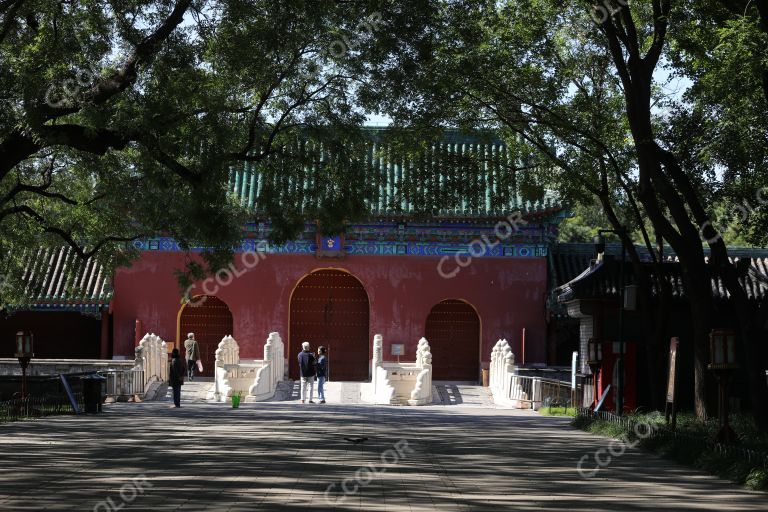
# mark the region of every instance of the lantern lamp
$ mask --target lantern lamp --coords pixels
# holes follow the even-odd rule
[[[715,370],[720,369],[733,369],[737,368],[736,353],[736,335],[733,330],[725,329],[713,329],[710,334],[710,360],[709,369]]]
[[[601,370],[602,362],[602,342],[594,338],[590,338],[588,341],[588,354],[587,363],[592,373],[593,393],[594,393],[593,408],[597,407],[598,399],[598,384],[599,374]]]
[[[30,358],[34,356],[33,351],[33,334],[30,332],[18,331],[16,334],[16,358]]]
[[[731,329],[713,329],[710,333],[710,363],[707,367],[717,376],[719,391],[718,395],[719,417],[720,429],[717,434],[716,441],[723,443],[731,443],[736,442],[736,435],[729,423],[729,395],[728,388],[731,372],[739,367],[736,360],[736,332]]]
[[[600,231],[597,236],[594,237],[593,241],[597,255],[600,260],[600,255],[604,253],[606,244],[605,243],[605,238]]]
[[[599,365],[602,361],[602,343],[594,338],[590,338],[588,342],[588,364],[594,363]]]
[[[31,359],[33,356],[33,335],[31,332],[19,331],[16,334],[16,356],[19,362],[22,372],[22,386],[21,395],[22,399],[27,399],[27,376],[26,371]]]

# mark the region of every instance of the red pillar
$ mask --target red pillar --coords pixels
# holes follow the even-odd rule
[[[102,311],[101,322],[101,334],[100,359],[109,359],[109,311]]]

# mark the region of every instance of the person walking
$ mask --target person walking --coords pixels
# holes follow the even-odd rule
[[[319,403],[322,404],[326,403],[324,391],[324,385],[327,380],[328,366],[327,349],[323,346],[319,346],[317,354],[318,354],[316,366],[316,372],[318,383],[318,397],[320,401]]]
[[[172,407],[178,408],[180,407],[181,387],[183,385],[185,372],[186,368],[184,362],[180,356],[178,348],[174,348],[172,352],[172,358],[169,371],[169,384],[172,388],[173,392],[173,398],[174,406]]]
[[[308,399],[309,403],[314,403],[313,399],[314,389],[314,384],[316,372],[316,361],[314,355],[311,351],[309,342],[302,342],[302,348],[303,350],[299,353],[298,358],[301,381],[300,384],[300,393],[301,403],[304,404],[307,397],[307,385],[309,388],[309,392]]]
[[[194,337],[194,333],[188,333],[187,338],[184,343],[186,355],[187,375],[190,381],[194,379],[194,371],[197,362],[200,358],[200,354],[198,342]]]

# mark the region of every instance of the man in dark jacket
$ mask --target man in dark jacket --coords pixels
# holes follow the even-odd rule
[[[172,358],[169,371],[169,384],[172,388],[173,394],[174,407],[180,407],[180,397],[181,387],[183,383],[186,370],[185,365],[181,357],[177,348],[174,348],[172,352]]]
[[[314,355],[310,350],[310,342],[302,342],[302,352],[299,353],[298,360],[301,380],[300,387],[300,393],[301,403],[304,404],[307,397],[306,388],[309,385],[309,403],[313,403],[314,383],[316,372],[316,361]]]

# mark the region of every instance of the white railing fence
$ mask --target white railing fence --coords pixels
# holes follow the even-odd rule
[[[135,351],[135,364],[133,370],[143,372],[143,392],[148,392],[152,383],[167,383],[169,375],[169,367],[168,360],[167,343],[158,336],[153,333],[147,333],[141,340]]]
[[[266,340],[263,359],[241,359],[239,346],[237,342],[231,335],[225,336],[219,344],[215,354],[215,383],[210,397],[218,401],[225,401],[230,397],[236,394],[243,394],[252,401],[260,401],[270,399],[274,394],[278,383],[285,378],[285,355],[284,344],[278,332],[271,332]]]
[[[371,362],[371,369],[372,381],[362,385],[361,390],[361,397],[363,401],[377,404],[392,404],[425,405],[432,402],[432,356],[428,341],[424,338],[420,339],[417,346],[415,361],[399,363],[383,361],[383,336],[378,334],[374,336],[373,358]]]
[[[514,378],[517,374],[517,368],[515,365],[515,357],[506,339],[499,339],[491,351],[491,359],[489,369],[489,384],[495,404],[518,407],[519,403],[515,396],[520,395],[519,384]]]
[[[579,401],[582,396],[582,385],[577,386],[577,390],[572,390],[570,381],[563,381],[538,377],[521,375],[521,369],[515,365],[515,357],[506,339],[500,339],[492,349],[489,370],[489,383],[495,404],[513,407],[538,410],[542,405],[554,405],[573,406],[574,397]]]

